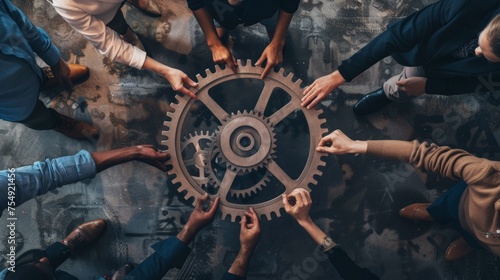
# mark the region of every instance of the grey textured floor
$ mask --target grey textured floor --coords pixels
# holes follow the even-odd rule
[[[500,279],[500,260],[483,252],[476,252],[461,261],[446,263],[442,256],[447,246],[459,234],[449,228],[400,220],[397,213],[401,207],[414,202],[433,201],[454,183],[415,170],[405,164],[363,156],[340,156],[326,158],[326,169],[311,193],[315,204],[310,212],[317,223],[334,237],[359,264],[369,268],[383,279]],[[125,262],[140,262],[150,253],[149,244],[173,235],[181,228],[192,208],[169,182],[166,174],[142,163],[128,163],[102,172],[95,179],[67,186],[28,202],[17,209],[18,217],[19,253],[32,248],[43,248],[64,237],[73,227],[86,220],[105,217],[111,223],[105,235],[96,245],[63,264],[61,268],[83,279],[94,279],[119,267]],[[99,53],[60,18],[46,1],[14,1],[36,24],[46,29],[66,60],[90,66],[91,75],[88,81],[75,87],[73,94],[55,91],[42,94],[42,99],[60,112],[94,123],[102,131],[98,143],[72,141],[52,131],[37,132],[16,124],[0,122],[0,169],[16,167],[44,159],[73,154],[82,149],[93,151],[147,143],[160,144],[162,140],[163,122],[174,95],[166,82],[156,75],[113,64]],[[402,69],[391,59],[386,58],[349,84],[343,86],[321,104],[330,131],[339,128],[355,139],[428,139],[437,143],[465,149],[477,155],[500,160],[499,99],[497,95],[467,95],[451,97],[423,97],[406,104],[391,104],[379,114],[364,118],[355,118],[351,108],[365,93],[378,88],[381,83]],[[346,58],[383,30],[389,22],[419,9],[433,1],[422,0],[400,1],[393,0],[349,1],[303,0],[291,24],[284,66],[307,84],[332,71]],[[211,57],[202,33],[183,0],[169,0],[160,2],[164,16],[158,19],[150,18],[125,5],[126,19],[142,38],[147,50],[155,59],[183,70],[192,77],[212,66]],[[285,215],[262,223],[263,235],[250,266],[249,279],[300,279],[285,276],[296,266],[305,266],[311,279],[339,279],[329,262],[319,262],[316,268],[310,262],[315,245],[291,218]],[[218,216],[212,225],[204,230],[192,244],[193,252],[181,271],[173,271],[164,279],[218,279],[230,265],[238,250],[238,225]],[[237,58],[256,60],[268,42],[264,30],[260,25],[235,31],[234,53]],[[6,230],[0,231],[0,250],[2,259],[6,254]],[[283,154],[279,160],[292,161],[294,154]],[[233,103],[245,99],[234,93]],[[5,214],[0,220],[0,225],[7,224]]]

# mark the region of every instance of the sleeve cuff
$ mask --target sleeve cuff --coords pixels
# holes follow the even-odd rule
[[[59,51],[52,43],[49,48],[43,54],[39,54],[40,58],[49,66],[51,67],[56,65],[59,61],[61,57]]]
[[[175,255],[174,263],[174,267],[178,268],[180,269],[183,265],[192,250],[185,244],[176,237],[171,237],[171,238],[157,242],[151,246],[160,257],[167,261],[173,258],[171,257]]]
[[[145,62],[147,55],[148,54],[144,51],[134,46],[134,48],[132,58],[129,64],[130,66],[135,68],[141,70]]]
[[[240,276],[227,272],[223,275],[223,276],[221,280],[245,280],[248,278]]]

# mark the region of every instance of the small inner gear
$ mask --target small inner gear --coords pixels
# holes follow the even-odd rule
[[[275,144],[274,132],[268,120],[260,114],[252,111],[248,112],[244,111],[243,113],[232,114],[219,128],[220,132],[216,134],[216,140],[218,143],[218,150],[222,159],[228,168],[240,173],[259,169],[272,159],[272,153],[274,152]]]
[[[203,149],[208,146],[208,142],[212,142],[213,135],[209,131],[205,132],[196,132],[185,137],[181,144],[181,151],[186,152],[187,148],[192,146],[192,150],[185,156],[184,165],[188,168],[192,167],[198,172],[190,172],[192,178],[201,186],[207,186],[209,178],[205,172],[205,162]]]
[[[209,182],[215,188],[219,188],[225,172],[227,168],[226,164],[219,155],[218,148],[217,150],[218,144],[217,139],[218,138],[214,137],[208,148],[204,151],[204,155],[203,157],[205,161],[206,173],[208,174]],[[258,179],[259,180],[247,187],[242,189],[231,188],[229,192],[230,196],[236,197],[243,198],[251,196],[255,194],[264,187],[269,180],[270,174],[267,170],[264,175],[260,170],[255,170],[260,172]],[[245,173],[238,173],[239,176],[254,175],[255,173],[251,174]]]
[[[284,75],[283,68],[277,72],[271,71],[263,80],[259,79],[264,68],[253,66],[249,59],[245,64],[238,62],[238,73],[234,74],[230,68],[221,69],[217,64],[214,72],[206,69],[206,76],[197,75],[198,87],[189,89],[198,96],[196,100],[186,96],[176,95],[175,102],[171,103],[172,110],[166,113],[168,119],[163,123],[167,129],[161,133],[167,138],[162,141],[170,155],[167,165],[172,167],[167,173],[185,199],[200,198],[208,191],[206,185],[213,185],[215,193],[209,192],[210,199],[220,198],[219,209],[224,220],[229,216],[233,222],[252,206],[259,216],[264,216],[270,221],[273,214],[279,218],[282,206],[281,194],[290,192],[299,187],[307,189],[317,183],[317,177],[323,173],[318,169],[326,164],[320,158],[325,155],[314,150],[323,135],[327,134],[326,121],[321,115],[322,109],[307,110],[300,105],[302,96],[301,79],[295,80],[292,74]],[[233,81],[254,85],[259,83],[263,86],[257,91],[249,86],[247,94],[238,96],[231,90],[225,96],[223,87]],[[286,102],[270,103],[276,90],[285,96]],[[189,153],[186,142],[196,143],[200,141],[207,141],[207,145],[201,145]],[[202,140],[192,140],[201,137],[200,133],[193,135],[194,129],[208,131],[214,135],[209,137],[207,132]],[[256,96],[255,103],[238,103],[239,99],[248,96]],[[294,140],[299,136],[290,132],[298,129],[304,137],[298,147]],[[297,120],[301,118],[300,129],[289,123]],[[301,164],[297,164],[299,155],[303,158]],[[186,135],[192,135],[181,142]],[[279,153],[282,148],[286,151]]]

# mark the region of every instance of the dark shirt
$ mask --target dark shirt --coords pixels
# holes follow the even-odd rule
[[[342,62],[338,69],[346,81],[350,81],[380,60],[390,55],[400,64],[406,66],[423,66],[427,79],[426,94],[443,94],[447,95],[473,92],[480,84],[477,76],[500,73],[500,63],[491,63],[483,57],[470,56],[460,59],[450,57],[453,52],[468,42],[477,38],[479,33],[484,29],[494,16],[500,12],[500,0],[442,0],[427,6],[421,10],[389,25],[387,30],[378,36],[352,56]]]
[[[202,8],[206,8],[215,20],[228,29],[234,29],[237,25],[242,24],[246,26],[254,24],[271,17],[279,10],[292,14],[297,10],[301,0],[282,0],[278,1],[260,0],[244,0],[239,5],[233,6],[229,4],[227,0],[187,0],[189,8],[194,11]]]
[[[342,278],[346,280],[378,280],[379,278],[368,269],[359,267],[347,254],[347,253],[338,246],[337,246],[325,252],[327,255],[330,261],[337,271]]]

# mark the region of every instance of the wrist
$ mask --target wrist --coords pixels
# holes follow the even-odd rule
[[[301,219],[297,219],[297,221],[301,227],[306,228],[312,225],[313,223],[313,222],[310,216],[306,216],[308,217]]]
[[[353,146],[351,150],[351,153],[356,154],[365,154],[367,151],[367,141],[363,141],[355,140]]]
[[[190,226],[188,225],[187,225],[175,236],[185,244],[188,245],[195,237],[198,231]]]
[[[208,39],[207,37],[207,44],[210,49],[219,47],[223,46],[223,45],[221,41],[217,35],[215,38]]]

